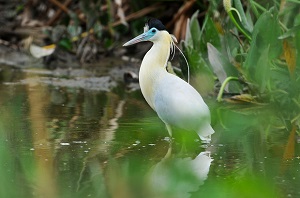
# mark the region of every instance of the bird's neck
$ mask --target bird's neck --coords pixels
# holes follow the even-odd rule
[[[149,67],[149,69],[153,71],[153,70],[157,68],[165,70],[166,66],[170,53],[170,43],[164,42],[160,42],[158,43],[154,43],[150,50],[148,51],[143,60],[142,65],[142,66]]]
[[[166,34],[163,34],[160,40],[156,41],[151,48],[146,54],[144,58],[143,59],[140,70],[139,77],[140,85],[143,95],[150,106],[155,110],[154,103],[154,97],[156,88],[155,88],[158,83],[159,83],[162,76],[167,72],[166,69],[167,62],[169,58],[170,52],[171,39],[170,35],[166,32]]]
[[[153,45],[149,51],[148,51],[143,59],[141,67],[143,67],[147,68],[151,71],[155,71],[153,70],[157,68],[165,69],[170,53],[170,47],[172,40],[171,36],[170,35],[167,31],[162,31],[164,32],[160,32],[159,39],[153,42]]]

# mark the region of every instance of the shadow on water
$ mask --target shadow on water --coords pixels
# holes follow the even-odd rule
[[[58,75],[54,72],[30,70],[24,71],[1,70],[0,121],[0,197],[7,197],[202,197],[275,197],[300,196],[299,185],[299,166],[300,162],[299,137],[293,127],[289,129],[281,127],[282,120],[276,116],[276,110],[263,106],[232,106],[225,104],[208,103],[212,110],[213,125],[216,132],[210,144],[201,144],[193,134],[187,134],[183,144],[180,132],[171,142],[164,125],[145,102],[139,90],[128,91],[125,85],[106,76],[97,77],[88,70],[71,75]],[[103,84],[105,88],[99,88]]]

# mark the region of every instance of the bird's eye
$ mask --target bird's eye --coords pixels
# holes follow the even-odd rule
[[[153,28],[152,33],[155,33],[157,31],[154,29]]]

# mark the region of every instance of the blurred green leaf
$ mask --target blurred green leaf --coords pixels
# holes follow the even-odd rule
[[[81,9],[85,15],[87,19],[87,21],[86,25],[87,29],[88,29],[92,28],[94,24],[97,20],[98,19],[101,8],[101,1],[86,0],[84,1],[80,1],[80,5],[79,3]]]
[[[82,29],[81,27],[74,24],[70,25],[67,27],[67,30],[68,32],[71,37],[71,38],[76,37],[77,37],[82,33]]]
[[[285,27],[290,28],[296,25],[295,22],[295,21],[299,19],[296,18],[299,18],[300,14],[299,15],[300,4],[296,4],[292,2],[285,2],[281,4],[279,14],[280,19],[283,25],[284,23]]]
[[[103,29],[102,25],[98,22],[97,21],[94,25],[94,33],[97,37],[98,39],[102,38],[103,34]]]
[[[206,44],[208,43],[211,43],[216,49],[221,50],[222,48],[220,38],[220,36],[222,36],[218,31],[216,27],[216,23],[210,18],[212,17],[207,16],[207,22],[204,28],[205,28],[205,34],[203,36],[203,44],[204,44],[206,48]]]
[[[254,78],[256,83],[260,84],[259,85],[260,92],[264,92],[267,85],[268,82],[269,84],[270,74],[270,70],[271,66],[269,58],[269,51],[270,51],[269,47],[267,47],[261,53],[259,58],[256,63],[255,75]]]
[[[214,81],[212,72],[204,58],[204,54],[203,49],[206,47],[202,45],[203,41],[202,35],[200,27],[198,20],[198,11],[196,11],[193,15],[189,23],[188,24],[186,31],[186,36],[185,41],[182,42],[182,48],[185,55],[186,56],[190,66],[191,80],[195,82],[192,83],[201,90],[201,89],[205,87],[206,86],[200,85],[198,81],[202,81],[206,82],[208,86],[205,88],[212,89],[213,81]],[[186,63],[182,60],[180,65],[183,75],[187,77],[187,72]],[[201,93],[208,92],[207,90]]]
[[[62,39],[61,39],[58,44],[59,46],[67,50],[70,50],[71,52],[72,48],[72,43],[70,39],[66,38]]]
[[[109,38],[105,38],[107,39],[104,39],[104,47],[108,49],[108,48],[112,47],[113,43],[114,45],[113,39]]]
[[[227,179],[222,181],[223,180],[208,181],[205,185],[200,187],[198,192],[193,194],[192,198],[200,197],[215,198],[251,198],[255,197],[260,198],[265,198],[280,197],[278,192],[275,188],[273,182],[266,180],[260,177],[255,179],[248,175],[240,177],[238,181],[236,179],[232,178]]]
[[[239,31],[245,35],[248,40],[251,40],[251,35],[249,31],[245,29],[239,18],[239,14],[238,14],[237,10],[233,9],[235,10],[230,10],[228,13],[232,21],[238,29]]]
[[[18,5],[16,8],[16,12],[20,12],[20,11],[24,10],[24,5],[22,4]]]
[[[195,12],[192,16],[190,20],[189,26],[188,30],[189,28],[191,35],[191,39],[193,43],[192,47],[193,46],[196,50],[198,50],[200,49],[200,44],[201,36],[200,38],[201,33],[200,26],[198,20],[198,18],[199,10]]]
[[[261,91],[265,90],[267,83],[269,83],[271,62],[272,61],[279,57],[282,52],[282,41],[277,38],[281,35],[281,30],[278,21],[277,15],[275,13],[271,13],[275,10],[273,9],[268,11],[261,15],[261,16],[256,23],[254,27],[252,40],[250,48],[244,64],[245,69],[249,79],[253,80],[255,83],[259,85],[259,90]]]
[[[238,73],[235,67],[230,63],[228,59],[219,52],[214,46],[209,43],[207,44],[208,52],[208,58],[211,65],[215,74],[216,74],[220,82],[223,83],[228,76],[238,77]],[[238,85],[237,82],[232,81],[230,86],[229,88],[228,83],[225,88],[226,91],[237,92],[240,90]]]
[[[283,41],[283,47],[284,55],[287,65],[288,68],[291,76],[295,76],[294,75],[296,64],[296,50],[291,42],[287,39]]]
[[[294,37],[297,36],[297,35],[300,31],[300,25],[298,25],[290,29],[284,33],[280,36],[277,38],[281,39],[285,39],[290,37]]]
[[[225,11],[227,12],[231,20],[235,25],[239,31],[245,35],[248,40],[251,40],[251,35],[250,31],[252,30],[248,24],[248,22],[244,11],[240,1],[238,0],[234,0],[235,6],[235,7],[232,6],[231,1],[232,0],[223,0],[223,3]]]
[[[296,32],[295,37],[295,45],[297,57],[296,58],[296,68],[297,66],[299,71],[300,67],[300,30]]]
[[[227,72],[226,74],[225,68],[228,68],[229,61],[225,59],[222,55],[212,44],[208,43],[207,42],[208,54],[208,58],[211,65],[215,74],[216,74],[220,82],[223,83],[227,77]],[[228,91],[228,86],[226,86],[225,90]]]
[[[243,6],[240,0],[232,0],[234,1],[234,5],[238,11],[240,15],[241,19],[241,23],[246,30],[250,33],[252,32],[253,28],[254,27],[250,25],[252,24],[247,20],[250,18],[247,18],[243,8]]]

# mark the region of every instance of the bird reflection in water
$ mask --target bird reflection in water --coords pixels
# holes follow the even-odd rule
[[[150,186],[153,197],[166,197],[181,198],[190,197],[192,193],[198,191],[200,187],[204,182],[207,178],[212,160],[210,151],[202,151],[194,158],[188,156],[184,157],[177,157],[172,154],[172,147],[169,147],[168,151],[165,157],[159,162],[150,169],[148,179],[148,185]]]

